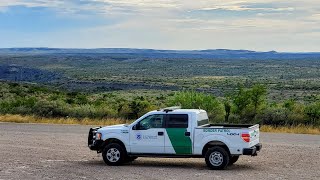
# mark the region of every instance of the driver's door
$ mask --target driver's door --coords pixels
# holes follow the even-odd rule
[[[164,132],[165,134],[164,123],[165,115],[161,114],[157,114],[159,115],[151,115],[146,117],[137,123],[130,131],[130,143],[131,153],[142,153],[159,154],[163,154],[164,152]]]

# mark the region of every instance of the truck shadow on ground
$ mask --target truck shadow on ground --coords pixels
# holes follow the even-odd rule
[[[188,161],[178,162],[173,160],[159,159],[158,161],[153,159],[151,160],[142,159],[138,159],[133,162],[123,164],[119,167],[126,167],[153,168],[172,169],[170,168],[181,169],[206,170],[210,170],[206,165],[204,161],[191,161],[193,160]],[[224,170],[249,171],[253,171],[257,169],[255,166],[252,166],[248,164],[239,163],[231,166],[229,166]],[[100,160],[90,160],[92,161],[88,161],[78,162],[83,165],[87,165],[100,167],[100,168],[104,166],[111,168],[116,168],[120,166],[109,166],[104,163],[103,160],[99,161]]]

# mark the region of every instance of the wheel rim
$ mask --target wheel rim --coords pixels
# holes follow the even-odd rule
[[[214,166],[220,166],[223,162],[223,156],[220,152],[214,151],[216,152],[212,152],[210,155],[209,159],[210,163]]]
[[[118,149],[114,148],[110,148],[107,152],[106,156],[109,161],[111,162],[115,162],[119,161],[120,157],[120,151]]]

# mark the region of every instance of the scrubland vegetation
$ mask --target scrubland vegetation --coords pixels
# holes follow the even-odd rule
[[[45,118],[45,122],[50,122],[51,117],[53,123],[65,121],[72,124],[76,122],[83,124],[104,124],[125,123],[137,118],[148,111],[174,105],[179,105],[185,108],[199,108],[207,110],[211,123],[221,122],[228,123],[258,123],[262,125],[269,125],[275,127],[320,127],[320,106],[319,97],[314,96],[314,99],[307,102],[300,102],[290,99],[277,103],[268,101],[267,96],[268,91],[266,87],[262,85],[254,85],[250,88],[239,87],[238,89],[224,97],[216,97],[211,94],[193,91],[180,91],[176,92],[166,91],[122,91],[98,93],[69,92],[49,89],[49,88],[32,85],[2,82],[0,89],[0,114],[4,115],[9,114],[14,115],[31,116],[35,119],[40,119]],[[13,121],[9,117],[1,116],[0,121]],[[30,122],[37,122],[37,120],[30,120]],[[90,119],[96,119],[92,122],[89,122]],[[264,129],[268,132],[268,127]],[[107,118],[109,122],[105,122]]]
[[[258,59],[239,59],[183,58],[139,57],[138,55],[116,54],[61,54],[39,55],[4,55],[0,56],[0,79],[12,81],[25,82],[32,82],[51,85],[72,91],[89,92],[98,92],[139,89],[168,90],[175,90],[192,89],[209,93],[219,97],[230,91],[232,92],[238,88],[240,82],[245,88],[249,88],[256,84],[264,84],[268,89],[268,100],[277,102],[289,99],[294,99],[300,101],[308,101],[314,94],[319,95],[320,83],[320,61],[317,59],[283,59],[279,60],[275,59],[262,60]]]
[[[0,117],[0,121],[11,121],[9,116],[18,115],[31,122],[74,123],[85,124],[95,121],[91,124],[114,124],[111,122],[129,122],[151,110],[180,104],[184,108],[199,108],[207,110],[211,123],[260,123],[265,131],[285,131],[289,132],[297,128],[306,130],[299,133],[307,132],[311,129],[319,130],[320,124],[320,62],[317,57],[306,59],[271,59],[265,58],[261,60],[252,58],[223,59],[206,57],[196,58],[179,58],[172,55],[167,57],[147,55],[149,56],[141,56],[134,54],[67,54],[13,54],[0,56],[0,85],[0,115],[8,115]]]

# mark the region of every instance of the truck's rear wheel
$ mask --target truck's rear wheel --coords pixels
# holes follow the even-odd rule
[[[120,165],[124,162],[125,156],[126,156],[124,147],[116,143],[111,143],[106,146],[102,152],[103,159],[106,164],[114,166],[119,165]]]
[[[223,148],[218,146],[214,146],[214,147],[208,149],[208,150],[205,155],[205,160],[208,167],[212,169],[218,170],[223,169],[229,164],[229,160],[230,158],[228,152]]]
[[[228,165],[232,165],[236,162],[238,161],[239,157],[240,156],[232,156],[230,159],[230,160]]]

